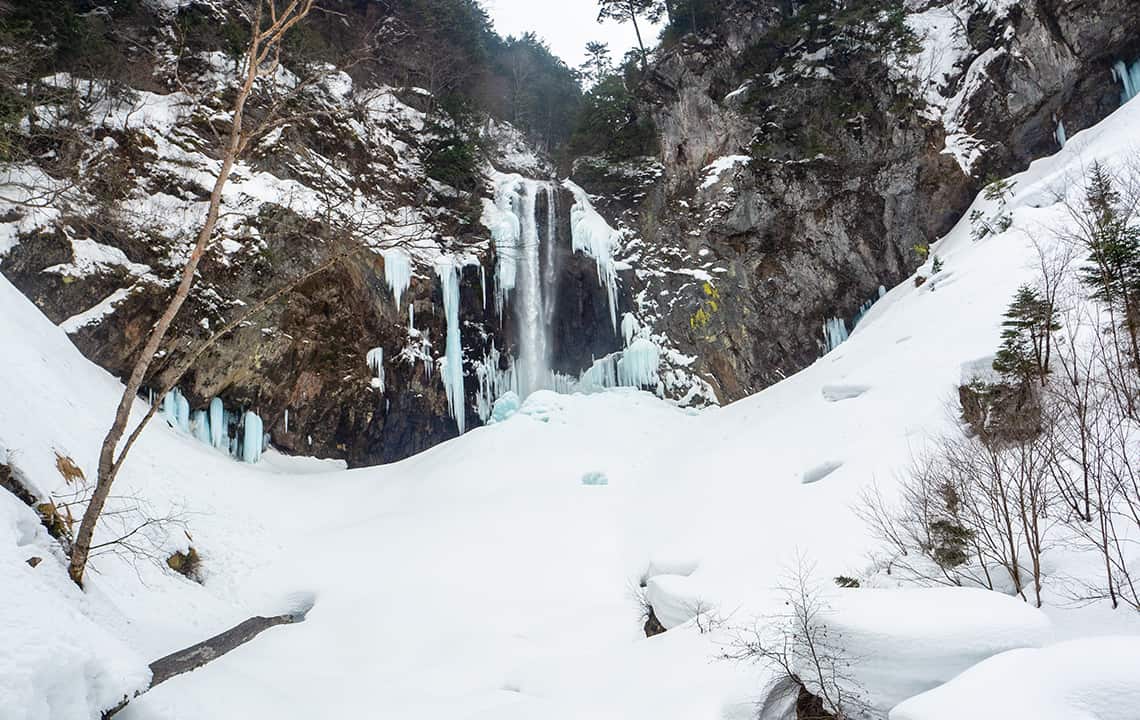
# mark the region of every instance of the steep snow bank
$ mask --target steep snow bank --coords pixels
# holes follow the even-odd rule
[[[1045,614],[1018,599],[983,590],[964,588],[933,588],[925,589],[866,589],[841,591],[831,601],[821,620],[832,642],[842,647],[850,665],[846,670],[853,685],[849,690],[863,693],[865,702],[884,712],[904,700],[950,680],[968,668],[996,654],[1015,648],[1037,647],[1051,641],[1052,630]],[[802,676],[811,678],[807,667]]]
[[[889,720],[1005,720],[1016,716],[1038,720],[1135,720],[1140,717],[1140,635],[1075,640],[1040,649],[1014,650],[994,657],[970,669],[945,685],[902,703],[891,712]]]

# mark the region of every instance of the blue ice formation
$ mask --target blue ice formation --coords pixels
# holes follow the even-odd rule
[[[602,472],[593,471],[584,474],[581,479],[581,484],[587,486],[604,486],[608,485],[608,477]]]
[[[842,343],[848,339],[849,333],[845,321],[841,318],[833,317],[826,320],[823,325],[823,334],[824,338],[825,354],[832,351]]]
[[[520,407],[520,397],[513,391],[508,391],[495,400],[488,424],[492,424],[504,421],[516,413],[517,413]]]
[[[163,414],[171,425],[185,432],[190,432],[190,411],[189,402],[176,387],[163,398]]]
[[[1121,82],[1123,87],[1121,104],[1126,103],[1140,94],[1140,58],[1138,58],[1130,63],[1121,60],[1114,63],[1113,72],[1114,78]]]
[[[247,411],[244,416],[244,426],[241,447],[241,459],[247,463],[257,463],[260,459],[264,444],[264,433],[262,420],[257,414],[251,411]]]
[[[887,294],[886,286],[880,285],[877,290],[877,296],[863,303],[849,323],[841,317],[832,317],[824,321],[822,328],[824,352],[825,355],[833,350],[849,338],[850,331],[859,324],[877,301]]]
[[[251,411],[236,415],[227,410],[220,398],[212,398],[208,409],[191,410],[189,402],[179,389],[174,389],[162,399],[162,414],[171,426],[189,434],[199,441],[229,454],[238,459],[253,463],[258,461],[267,443],[263,422],[257,414]],[[240,437],[230,437],[230,427],[240,416],[241,420],[239,431]]]

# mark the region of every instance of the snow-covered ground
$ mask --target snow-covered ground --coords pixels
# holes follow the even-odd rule
[[[7,493],[0,493],[0,714],[5,720],[85,718],[145,681],[145,662],[224,630],[251,615],[281,611],[308,597],[316,602],[305,623],[275,629],[199,671],[178,677],[134,701],[119,717],[129,720],[350,717],[712,720],[753,718],[766,670],[719,659],[734,631],[783,606],[777,587],[797,557],[810,557],[821,580],[864,572],[874,542],[850,507],[872,481],[889,489],[916,449],[957,424],[950,405],[964,365],[994,353],[1003,312],[1017,286],[1037,272],[1031,234],[1047,242],[1065,213],[1055,204],[1094,159],[1122,164],[1140,127],[1140,103],[1132,103],[1016,179],[1012,231],[974,243],[966,220],[934,249],[946,267],[920,288],[904,282],[875,305],[844,344],[796,376],[734,405],[693,413],[631,389],[572,396],[536,392],[514,416],[393,466],[352,471],[273,455],[250,467],[157,423],[145,433],[115,490],[145,500],[151,514],[181,521],[154,539],[166,552],[193,544],[203,556],[203,585],[154,565],[105,554],[95,559],[87,593],[77,592],[32,514]],[[876,677],[897,678],[892,661],[909,669],[905,695],[925,689],[992,653],[1096,635],[1140,634],[1140,619],[1120,611],[1063,608],[1055,595],[1045,615],[997,594],[977,603],[925,596],[910,603],[902,590],[833,590],[834,625],[877,660],[865,679],[870,696],[902,699],[900,685],[878,687]],[[0,445],[42,493],[65,490],[55,453],[71,456],[89,476],[121,385],[91,363],[7,281],[0,278]],[[1136,638],[1101,639],[1111,653],[1077,643],[998,656],[899,710],[897,718],[935,718],[960,693],[996,692],[1020,672],[1018,657],[1054,674],[1079,661],[1073,687],[1027,680],[1019,695],[1033,706],[1096,694],[1080,717],[1117,719],[1136,704],[1102,703],[1104,693],[1136,692],[1140,673],[1130,679],[1117,672],[1140,644]],[[636,588],[643,580],[669,631],[648,640],[643,635]],[[896,624],[869,610],[864,592],[883,593]],[[964,630],[955,649],[938,630],[948,615]],[[686,621],[698,611],[720,618],[715,627]]]

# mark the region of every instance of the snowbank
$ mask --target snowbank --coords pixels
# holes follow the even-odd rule
[[[1051,640],[1050,620],[1040,611],[1015,598],[991,591],[965,588],[930,588],[926,589],[859,589],[838,592],[823,617],[830,641],[838,646],[856,688],[866,703],[884,712],[906,699],[944,683],[970,667],[994,655],[1016,648],[1037,647]],[[955,717],[972,717],[968,712]]]
[[[1140,720],[1140,636],[1109,636],[1068,641],[1040,649],[1013,650],[991,658],[968,670],[947,684],[901,703],[890,714],[890,720],[1007,720],[1011,718],[1031,718],[1038,720]]]
[[[77,720],[96,717],[148,683],[150,675],[145,661],[104,629],[93,603],[68,580],[63,564],[34,514],[0,489],[0,647],[0,715],[6,720]],[[41,559],[35,568],[26,561],[35,556]]]

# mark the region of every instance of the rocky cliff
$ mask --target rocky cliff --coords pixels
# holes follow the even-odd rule
[[[927,260],[926,248],[948,230],[989,177],[1004,176],[1057,149],[1066,135],[1092,125],[1120,106],[1122,87],[1112,68],[1140,57],[1140,5],[1119,0],[1014,2],[996,0],[863,1],[859,2],[722,2],[702,28],[673,40],[634,81],[640,113],[652,119],[660,145],[657,156],[617,160],[605,155],[577,160],[573,175],[584,187],[603,193],[605,213],[635,237],[639,272],[631,278],[641,313],[683,353],[698,358],[691,367],[714,387],[720,402],[742,398],[802,368],[847,335],[882,287],[894,286]],[[631,178],[631,167],[654,168]]]
[[[256,103],[263,114],[285,97],[292,119],[262,136],[227,189],[223,226],[149,384],[160,388],[181,359],[231,318],[333,258],[336,263],[298,284],[203,355],[179,385],[190,409],[204,410],[213,398],[259,415],[271,443],[287,451],[339,457],[358,465],[405,458],[486,420],[495,398],[521,385],[567,390],[631,383],[690,404],[737,400],[805,367],[845,337],[871,302],[927,261],[924,250],[953,224],[988,177],[1017,169],[1113,111],[1123,99],[1113,68],[1140,56],[1140,7],[1127,0],[709,1],[701,26],[670,32],[645,69],[627,68],[631,121],[653,134],[637,153],[607,151],[604,139],[590,156],[566,157],[567,130],[552,119],[577,115],[577,95],[562,88],[570,73],[533,46],[441,31],[433,13],[475,7],[465,1],[419,0],[394,13],[385,5],[344,1],[303,36]],[[63,26],[28,12],[36,3],[14,2],[0,38],[8,53],[40,47],[0,80],[6,107],[3,204],[0,208],[0,270],[69,333],[83,352],[114,373],[124,375],[168,296],[216,169],[241,28],[240,2],[78,3]],[[519,53],[546,66],[556,82],[518,85]],[[68,52],[60,32],[84,27],[82,52]],[[562,186],[547,156],[560,156],[574,183]],[[359,62],[343,63],[352,46],[366,49]],[[530,103],[503,110],[505,96]],[[44,27],[31,43],[26,27]]]

